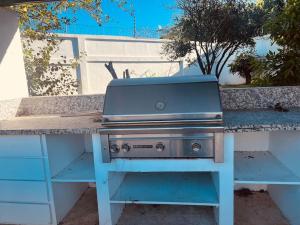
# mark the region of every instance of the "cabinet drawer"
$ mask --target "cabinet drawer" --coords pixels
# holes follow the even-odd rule
[[[42,151],[40,137],[37,135],[7,135],[3,136],[0,136],[0,157],[41,157],[42,155]]]
[[[6,203],[0,203],[0,224],[2,223],[13,224],[29,224],[36,225],[51,224],[51,216],[50,209],[49,205],[31,204]]]
[[[0,180],[31,180],[33,181],[37,180],[38,181],[45,180],[45,176],[43,163],[43,159],[29,159],[7,158],[0,158]]]
[[[46,182],[34,181],[6,181],[0,180],[0,202],[14,202],[35,203],[48,203],[48,199],[47,186]]]

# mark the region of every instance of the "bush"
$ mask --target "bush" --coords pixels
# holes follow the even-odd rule
[[[249,52],[245,52],[247,53],[242,53],[236,57],[236,59],[232,62],[234,63],[229,64],[230,70],[230,72],[235,74],[235,73],[242,77],[246,79],[246,84],[250,84],[251,82],[251,78],[252,74],[254,71],[254,65],[256,60],[257,60],[255,55]]]
[[[282,10],[273,18],[268,21],[266,25],[267,30],[270,35],[271,39],[279,45],[280,49],[276,53],[272,52],[269,52],[266,57],[263,67],[263,77],[273,85],[300,85],[300,17],[300,0],[288,0]]]

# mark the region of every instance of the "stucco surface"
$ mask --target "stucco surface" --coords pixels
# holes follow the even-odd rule
[[[22,48],[19,29],[18,16],[15,12],[7,8],[0,7],[0,47],[0,100],[5,99],[12,99],[17,98],[24,97],[28,96],[27,82],[25,73],[25,69],[24,65]]]

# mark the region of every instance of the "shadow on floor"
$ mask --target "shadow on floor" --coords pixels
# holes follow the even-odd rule
[[[214,225],[215,223],[211,219],[213,216],[212,208],[208,207],[187,206],[147,205],[129,205],[126,206],[120,219],[118,225]],[[255,192],[254,194],[248,195],[235,196],[235,225],[288,225],[288,223],[269,196],[267,192]],[[94,188],[91,188],[84,194],[75,206],[61,224],[66,225],[98,225],[98,217],[96,197],[96,192]]]

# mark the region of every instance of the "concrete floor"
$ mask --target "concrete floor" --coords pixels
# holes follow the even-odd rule
[[[153,205],[129,205],[126,206],[120,219],[118,225],[213,225],[216,223],[211,220],[213,211],[210,207],[180,206],[171,206],[161,205],[157,206]],[[255,193],[236,195],[235,200],[235,225],[288,225],[288,223],[266,192],[255,192]],[[66,225],[98,225],[98,218],[96,196],[95,189],[91,188],[85,193],[77,203],[61,224]]]

